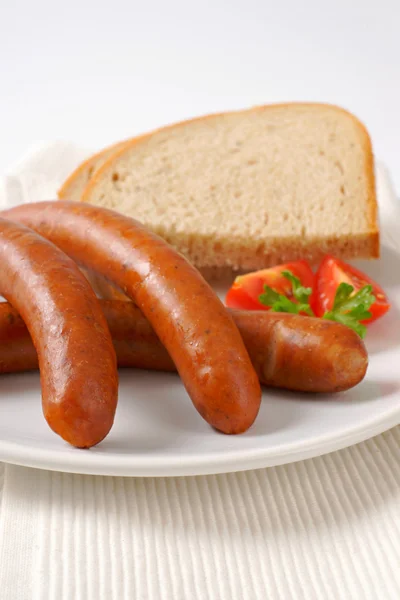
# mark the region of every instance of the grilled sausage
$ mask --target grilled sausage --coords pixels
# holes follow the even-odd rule
[[[20,314],[26,324],[37,351],[41,378],[43,412],[50,427],[66,441],[77,447],[89,447],[98,443],[106,436],[112,425],[117,401],[118,379],[115,353],[108,327],[97,298],[87,281],[74,262],[59,249],[30,229],[0,217],[0,292]],[[20,359],[20,348],[12,335],[6,350],[9,358],[19,364]],[[21,347],[32,358],[26,338]],[[17,336],[24,332],[17,318]],[[14,317],[8,316],[9,324]]]
[[[238,330],[231,317],[213,291],[194,267],[163,240],[134,220],[110,210],[80,203],[58,201],[27,204],[4,211],[3,215],[28,225],[57,245],[81,265],[101,274],[116,285],[137,304],[147,318],[170,355],[196,408],[207,422],[224,433],[239,433],[248,429],[256,418],[261,400],[260,384]]]
[[[307,392],[337,392],[351,388],[361,381],[365,375],[368,362],[365,346],[357,334],[341,324],[292,314],[279,314],[271,312],[233,310],[232,314],[246,346],[261,383],[275,387]],[[109,326],[120,367],[134,367],[164,371],[175,371],[174,364],[149,323],[136,306],[130,301],[100,301]],[[24,324],[16,310],[6,303],[1,303],[0,308],[0,373],[23,371],[37,368],[37,356]]]
[[[252,362],[261,381],[270,386],[306,392],[333,392],[342,391],[353,387],[364,378],[368,364],[368,358],[365,346],[362,340],[353,330],[341,324],[321,319],[293,314],[258,311],[249,311],[231,310],[232,314],[251,356]]]

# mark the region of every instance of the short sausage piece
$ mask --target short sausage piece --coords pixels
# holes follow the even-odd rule
[[[252,362],[262,382],[270,386],[306,392],[334,392],[343,391],[357,385],[365,376],[368,364],[368,355],[363,341],[353,330],[341,324],[321,319],[293,314],[259,311],[249,311],[231,310],[232,314],[250,354]]]
[[[291,314],[278,314],[273,312],[233,310],[232,314],[246,346],[261,383],[271,386],[305,392],[339,392],[355,386],[364,378],[368,363],[368,358],[364,343],[354,331],[338,323]],[[120,367],[134,367],[164,371],[173,371],[176,367],[147,320],[131,301],[100,301],[109,326]],[[23,322],[16,310],[6,303],[1,303],[0,308],[0,373],[15,372],[37,368],[37,356]]]
[[[116,358],[107,324],[98,300],[87,281],[74,262],[59,249],[30,229],[0,217],[0,292],[19,313],[26,324],[37,351],[41,378],[43,412],[50,427],[66,441],[77,447],[90,447],[101,441],[107,434],[112,426],[117,403],[118,381]],[[11,339],[9,349],[11,356],[18,357]]]
[[[104,276],[124,291],[139,307],[147,318],[170,355],[196,408],[206,421],[220,431],[230,434],[243,432],[249,428],[257,416],[261,399],[261,391],[258,379],[238,330],[231,317],[213,291],[194,267],[163,240],[136,221],[111,210],[81,203],[57,201],[26,204],[4,211],[4,215],[31,227],[54,243],[80,264]]]

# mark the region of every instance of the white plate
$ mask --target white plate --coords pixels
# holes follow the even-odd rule
[[[0,460],[22,465],[77,473],[134,476],[162,476],[206,474],[241,470],[276,465],[315,456],[341,448],[375,435],[400,422],[400,241],[400,212],[382,170],[379,179],[379,191],[383,236],[382,258],[374,263],[357,263],[360,267],[381,283],[393,303],[392,309],[386,317],[371,327],[367,339],[370,361],[367,377],[359,386],[349,392],[333,396],[315,396],[268,390],[264,390],[261,410],[255,425],[245,435],[225,436],[212,430],[196,412],[176,375],[124,370],[120,372],[120,395],[116,420],[111,433],[99,446],[90,450],[78,450],[70,447],[50,431],[41,414],[39,375],[33,374],[2,376],[0,388]]]

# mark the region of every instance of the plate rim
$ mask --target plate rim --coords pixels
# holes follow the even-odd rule
[[[208,475],[244,471],[287,464],[324,455],[364,441],[400,424],[400,406],[388,410],[378,419],[374,416],[360,426],[356,424],[338,435],[334,433],[330,435],[325,434],[312,438],[311,443],[304,442],[300,445],[296,442],[283,445],[286,450],[279,452],[279,446],[272,451],[264,448],[210,453],[209,452],[197,457],[189,457],[173,454],[155,463],[155,456],[143,456],[136,463],[132,464],[132,455],[113,454],[112,458],[100,453],[96,453],[96,449],[89,450],[75,449],[77,455],[68,454],[67,460],[62,461],[62,453],[52,453],[47,449],[35,448],[34,458],[27,456],[27,447],[17,443],[0,440],[0,461],[10,464],[47,470],[90,475],[134,477],[166,477]],[[83,453],[92,458],[88,460],[82,460]],[[116,456],[120,464],[115,465]]]

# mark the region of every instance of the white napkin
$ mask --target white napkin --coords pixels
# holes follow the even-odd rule
[[[321,457],[285,466],[242,473],[203,477],[146,479],[94,477],[56,473],[0,464],[0,600],[11,600],[189,600],[301,600],[398,600],[400,596],[400,426],[353,447]],[[53,143],[36,149],[6,177],[0,181],[0,206],[53,197],[60,182],[87,153],[71,144]]]

